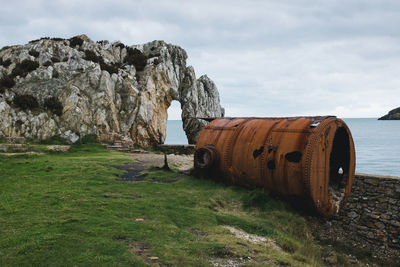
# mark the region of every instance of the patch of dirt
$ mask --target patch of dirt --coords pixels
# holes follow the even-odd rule
[[[123,174],[120,178],[125,181],[143,181],[146,177],[146,175],[145,174],[141,174],[141,172],[147,169],[147,166],[141,163],[139,163],[133,162],[135,163],[130,163],[118,166],[113,166],[113,167],[118,169],[127,171],[127,172]]]
[[[253,260],[249,257],[243,257],[245,258],[233,259],[227,259],[229,260],[221,259],[215,259],[211,260],[211,265],[215,267],[239,267],[243,266],[247,263],[252,261]]]
[[[24,152],[8,153],[1,153],[0,155],[9,156],[24,155],[41,155],[44,153],[40,152],[35,152],[31,151],[29,152]]]
[[[193,155],[182,155],[168,154],[167,157],[168,164],[171,168],[175,168],[179,170],[179,171],[186,172],[193,168]],[[147,166],[148,167],[152,166],[162,168],[164,165],[164,154],[159,154],[153,153],[149,152],[151,153],[132,153],[133,157],[137,160],[142,164]]]
[[[197,236],[204,237],[202,236],[207,236],[207,234],[202,231],[194,229],[190,229],[192,230],[189,230],[189,232]]]
[[[151,250],[151,248],[145,244],[140,242],[136,242],[129,250],[133,253],[142,257],[145,262],[153,266],[157,266],[164,267],[169,266],[159,262],[159,257],[152,255]]]
[[[121,235],[116,235],[118,236],[113,237],[113,239],[124,244],[124,245],[128,247],[130,252],[139,256],[142,257],[145,262],[151,266],[168,267],[168,265],[163,264],[159,262],[160,258],[158,256],[152,255],[151,247],[142,242],[136,242],[131,240],[125,236]]]
[[[249,242],[255,244],[260,244],[262,243],[267,245],[276,250],[281,251],[283,251],[281,247],[277,245],[275,241],[269,238],[252,234],[250,234],[240,229],[237,229],[231,226],[224,225],[223,228],[227,229],[238,238]]]
[[[135,151],[132,155],[136,161],[122,165],[114,166],[113,167],[118,169],[128,171],[121,176],[116,175],[124,181],[141,181],[145,180],[147,175],[141,172],[150,168],[158,168],[162,169],[164,165],[164,154],[159,154],[148,152],[144,153],[143,151]],[[193,166],[193,155],[180,155],[168,154],[167,159],[168,165],[172,168],[178,169],[181,172],[185,173],[189,173]],[[158,181],[158,180],[154,182],[169,183],[176,182],[176,180],[166,180]]]

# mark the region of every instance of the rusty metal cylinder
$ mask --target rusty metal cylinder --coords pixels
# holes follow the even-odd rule
[[[202,131],[198,139],[194,156],[195,172],[205,177],[231,184],[240,185],[252,188],[259,187],[281,195],[304,199],[314,207],[317,212],[325,216],[330,216],[336,214],[348,196],[353,182],[355,169],[355,151],[352,136],[348,127],[342,120],[332,116],[320,117],[259,118],[221,118],[213,120]]]

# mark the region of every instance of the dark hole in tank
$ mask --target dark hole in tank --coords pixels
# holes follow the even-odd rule
[[[267,163],[267,167],[271,170],[275,169],[276,165],[274,160],[269,160]]]
[[[210,161],[211,160],[210,155],[207,151],[208,150],[202,149],[200,149],[196,151],[194,157],[195,165],[200,168],[205,168]]]
[[[261,146],[260,148],[253,151],[253,158],[255,159],[260,155],[261,155],[264,150],[264,146]]]
[[[289,162],[293,162],[297,163],[301,161],[302,155],[302,153],[298,151],[292,151],[294,152],[287,153],[285,156],[285,157]]]
[[[330,157],[329,174],[330,172],[329,187],[329,193],[332,198],[337,209],[338,209],[340,203],[343,199],[349,175],[350,163],[350,142],[348,133],[344,127],[339,127],[336,131],[333,142]]]

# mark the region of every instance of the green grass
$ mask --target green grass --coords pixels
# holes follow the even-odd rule
[[[321,266],[321,248],[313,239],[305,220],[284,204],[258,191],[251,191],[237,187],[227,186],[181,174],[176,171],[149,170],[145,181],[137,182],[122,181],[118,176],[125,172],[112,167],[134,161],[132,155],[104,150],[99,144],[73,146],[69,153],[46,153],[35,155],[0,156],[0,266],[145,266],[151,263],[150,256],[159,257],[153,262],[174,266],[209,266],[212,259],[224,259],[251,256],[252,260],[247,262],[248,266],[270,265],[272,261],[276,265]],[[235,237],[223,225],[229,225],[249,233],[267,237],[275,241],[281,249],[277,249],[265,244],[253,244]]]

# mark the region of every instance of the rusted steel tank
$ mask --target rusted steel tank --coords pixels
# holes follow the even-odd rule
[[[202,176],[232,184],[240,185],[252,188],[260,187],[279,194],[306,200],[322,215],[329,216],[336,214],[350,192],[354,177],[355,167],[355,150],[351,133],[344,121],[333,116],[323,117],[297,117],[275,118],[219,118],[212,121],[203,129],[198,139],[194,156],[195,172]]]

